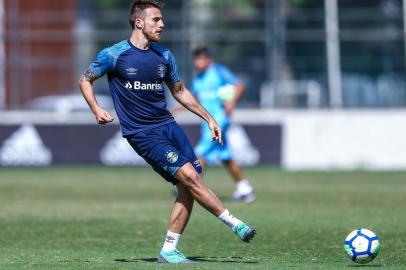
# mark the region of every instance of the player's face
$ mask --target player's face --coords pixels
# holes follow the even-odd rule
[[[194,58],[193,65],[194,63],[194,67],[198,73],[201,73],[207,70],[207,68],[211,65],[212,61],[212,58],[202,54],[203,55],[198,55]]]
[[[152,42],[159,42],[161,37],[161,34],[164,28],[164,24],[161,12],[158,8],[152,7],[145,9],[145,17],[143,21],[143,25],[144,27],[142,29],[143,33],[148,40]]]

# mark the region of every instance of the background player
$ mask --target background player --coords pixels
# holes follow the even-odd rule
[[[230,115],[234,110],[238,101],[244,93],[245,85],[229,69],[222,65],[215,63],[211,54],[207,47],[198,47],[193,52],[193,63],[197,73],[193,80],[192,88],[192,92],[202,105],[215,119],[220,126],[224,134],[226,134],[230,125]],[[244,175],[240,166],[234,160],[225,135],[223,141],[223,145],[212,141],[210,129],[204,121],[201,125],[201,137],[195,149],[195,153],[197,154],[202,165],[211,164],[222,162],[228,171],[235,183],[236,188],[231,198],[232,201],[239,201],[250,202],[255,200],[255,194],[251,185]],[[230,100],[224,101],[221,97],[220,92],[222,87],[232,84],[235,88],[235,93]],[[176,111],[181,110],[182,106],[173,110]]]
[[[221,129],[215,120],[198,102],[180,80],[174,58],[170,51],[156,44],[159,40],[164,27],[162,15],[160,9],[162,5],[161,1],[146,0],[136,0],[131,4],[129,20],[133,31],[130,39],[120,42],[109,48],[102,50],[80,80],[80,88],[99,124],[107,124],[113,121],[113,117],[98,104],[95,98],[92,84],[97,79],[108,74],[109,88],[120,123],[123,135],[138,154],[144,158],[163,178],[177,186],[178,194],[169,221],[166,239],[157,262],[166,263],[191,263],[177,248],[181,234],[185,228],[191,214],[194,200],[226,224],[245,242],[249,242],[255,234],[255,230],[230,214],[218,198],[203,182],[199,174],[202,169],[187,138],[166,108],[166,103],[163,83],[164,81],[177,101],[189,110],[197,114],[207,122],[212,132],[212,139],[222,143]]]

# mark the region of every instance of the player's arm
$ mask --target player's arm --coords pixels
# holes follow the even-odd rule
[[[99,105],[94,94],[93,83],[94,81],[98,79],[98,77],[89,69],[87,69],[85,73],[81,75],[79,82],[79,86],[84,97],[90,108],[94,114],[96,118],[98,124],[103,124],[101,125],[107,124],[113,121],[115,119]]]
[[[239,81],[234,84],[236,89],[235,95],[234,95],[233,99],[226,103],[225,106],[225,110],[227,114],[231,114],[234,110],[239,100],[243,95],[245,91],[245,84],[241,81]]]
[[[171,114],[175,114],[179,112],[185,111],[186,109],[185,107],[178,103],[174,108],[170,109]],[[193,92],[194,87],[194,83],[192,83],[192,88],[190,89],[189,90],[192,95],[198,100],[196,96],[194,90]]]
[[[167,83],[167,85],[175,99],[188,110],[194,113],[203,119],[207,122],[212,132],[212,136],[213,140],[218,140],[221,145],[222,143],[222,131],[220,127],[214,119],[201,105],[188,89],[184,85],[181,81],[178,81],[173,83]]]

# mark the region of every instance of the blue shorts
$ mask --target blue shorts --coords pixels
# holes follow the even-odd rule
[[[202,168],[199,162],[187,137],[179,125],[175,121],[167,124],[131,135],[125,137],[134,150],[158,173],[165,179],[175,185],[179,182],[175,177],[178,170],[189,161],[200,175],[202,172]]]
[[[227,123],[220,124],[221,126],[223,136],[222,137],[223,141],[223,145],[220,145],[217,141],[213,142],[212,139],[212,133],[210,129],[209,129],[207,125],[203,125],[201,129],[201,137],[195,149],[196,154],[200,157],[202,157],[210,164],[218,164],[218,163],[231,160],[232,158],[231,152],[227,141],[226,134],[229,126],[229,122],[225,122]]]

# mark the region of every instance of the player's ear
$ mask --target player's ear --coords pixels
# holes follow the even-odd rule
[[[135,28],[140,30],[144,28],[144,21],[140,18],[136,18],[135,21],[134,26],[135,24]]]

